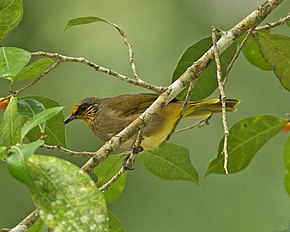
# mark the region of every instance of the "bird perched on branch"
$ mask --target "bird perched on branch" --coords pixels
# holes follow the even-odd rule
[[[103,141],[107,141],[125,128],[141,114],[160,96],[156,94],[139,93],[141,94],[128,94],[112,97],[104,98],[88,97],[78,102],[74,107],[71,114],[65,120],[65,125],[75,119],[80,119],[86,122],[96,135]],[[167,137],[172,130],[182,111],[184,102],[174,99],[160,110],[153,118],[149,125],[144,129],[142,134],[143,138],[141,145],[145,150],[151,150],[158,147]],[[189,102],[187,107],[182,118],[205,118],[216,112],[221,112],[221,99],[212,99],[210,100]],[[240,101],[237,99],[226,99],[226,111],[231,112],[236,111],[236,106]],[[136,136],[125,143],[122,147],[127,148],[131,146],[136,138]]]

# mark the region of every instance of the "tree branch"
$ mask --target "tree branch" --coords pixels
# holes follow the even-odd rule
[[[63,62],[74,62],[84,64],[89,66],[97,71],[102,72],[115,77],[130,84],[131,84],[148,89],[157,93],[161,93],[165,91],[166,87],[155,86],[148,83],[140,79],[140,78],[136,80],[130,78],[111,69],[109,69],[94,63],[82,57],[72,57],[63,55],[56,53],[51,53],[40,51],[36,52],[32,52],[31,55],[34,56],[43,56],[52,58],[56,58],[62,61]]]
[[[217,75],[218,87],[220,92],[220,96],[222,105],[222,120],[224,131],[224,143],[223,147],[224,161],[224,169],[226,174],[228,174],[228,156],[227,145],[229,133],[227,124],[226,113],[226,98],[223,84],[222,75],[222,70],[219,56],[217,48],[217,44],[216,32],[217,32],[216,28],[212,27],[212,35],[213,47],[213,51],[217,69]]]

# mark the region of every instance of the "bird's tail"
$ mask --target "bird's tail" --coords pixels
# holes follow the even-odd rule
[[[185,117],[207,117],[213,113],[221,112],[222,110],[222,103],[220,99],[212,99],[210,100],[200,101],[194,102],[190,102],[187,109],[185,113]],[[226,99],[226,111],[229,112],[233,112],[237,110],[236,107],[240,102],[240,100],[236,99]]]

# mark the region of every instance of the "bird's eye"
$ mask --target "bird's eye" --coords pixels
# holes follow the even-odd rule
[[[83,104],[79,106],[78,111],[80,112],[82,112],[86,111],[86,110],[88,106],[85,104]]]

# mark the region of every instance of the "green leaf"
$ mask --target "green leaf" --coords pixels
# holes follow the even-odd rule
[[[8,155],[7,150],[8,150],[7,147],[0,147],[0,161],[6,159],[7,155]]]
[[[122,155],[110,155],[107,159],[102,162],[95,168],[93,172],[97,175],[98,179],[98,183],[97,184],[98,188],[102,186],[106,183],[120,170],[122,166],[122,162],[124,158]],[[126,184],[127,172],[126,172],[108,189],[104,192],[105,199],[108,204],[111,203],[117,199],[122,192]]]
[[[283,35],[273,34],[257,33],[256,37],[261,51],[264,57],[268,64],[272,67],[275,74],[280,81],[282,85],[286,90],[290,91],[290,37],[285,36]]]
[[[17,98],[13,97],[12,97],[9,102],[8,106],[5,111],[0,122],[0,146],[9,146],[14,145],[21,142],[21,138],[20,132],[22,124],[20,116],[18,113],[17,108]]]
[[[0,41],[4,39],[3,38],[7,36],[9,32],[10,32],[18,25],[22,18],[23,14],[23,4],[22,0],[2,0],[0,4]]]
[[[34,116],[25,123],[21,130],[21,138],[23,139],[29,131],[40,124],[44,123],[45,122],[56,115],[57,114],[64,108],[62,107],[52,107],[54,108],[50,108],[39,113]]]
[[[290,194],[290,170],[287,170],[287,171],[284,181],[284,185],[286,190],[289,196]]]
[[[184,52],[179,60],[177,65],[173,73],[172,82],[181,76],[187,69],[190,66],[202,56],[207,50],[211,48],[212,44],[212,40],[211,35],[199,41],[188,48]],[[216,75],[216,66],[215,62],[211,62],[210,64],[204,71],[195,83],[191,100],[201,100],[207,97],[213,93],[218,87]],[[220,57],[222,69],[223,79],[226,72],[226,69],[233,57],[236,51],[236,43],[233,43]],[[178,99],[184,99],[186,95],[186,90],[184,90],[179,94]]]
[[[120,31],[119,27],[115,24],[113,23],[98,17],[78,17],[80,18],[76,18],[69,20],[69,21],[66,26],[65,29],[66,30],[74,26],[88,24],[98,22],[104,22],[115,27],[118,31]]]
[[[110,211],[108,211],[109,213],[109,231],[112,232],[125,232],[125,230],[119,219]]]
[[[45,97],[37,96],[26,96],[26,97],[19,99],[19,110],[20,114],[25,116],[30,119],[36,114],[46,109],[59,106],[59,104],[53,100]],[[62,112],[59,112],[57,115],[47,121],[46,120],[45,129],[44,133],[46,137],[44,139],[45,143],[49,145],[58,145],[66,148],[65,134],[64,121],[64,117]],[[34,141],[41,137],[41,130],[36,127],[30,131],[27,135],[27,137],[30,141]]]
[[[284,126],[287,122],[285,119],[274,116],[266,115],[261,115],[243,119],[236,124],[229,130],[228,145],[228,169],[229,173],[237,172],[247,167],[250,162],[261,147],[269,140],[278,133],[279,133]],[[217,158],[211,161],[208,168],[206,175],[213,173],[225,174],[223,167],[224,160],[224,156],[222,152],[224,140],[222,139],[220,143]]]
[[[38,75],[39,75],[44,71],[55,62],[52,59],[48,58],[42,58],[27,66],[23,69],[15,76],[11,78],[12,82],[15,83],[25,80],[33,78]]]
[[[32,188],[33,187],[31,184],[31,179],[28,172],[26,163],[28,159],[37,149],[39,147],[45,143],[41,140],[38,140],[32,143],[14,146],[13,145],[9,151],[9,154],[7,160],[8,167],[9,171],[13,176],[19,180]]]
[[[247,60],[252,64],[259,68],[263,70],[268,71],[272,70],[272,67],[266,62],[261,53],[258,43],[256,39],[252,34],[248,39],[244,46],[243,45],[242,51]],[[238,41],[242,41],[243,40],[245,36],[244,36]]]
[[[288,171],[289,169],[290,171],[290,136],[289,136],[284,147],[284,159],[285,165]]]
[[[26,65],[30,60],[31,56],[31,54],[23,49],[11,47],[0,47],[0,78],[3,78],[8,79],[12,81],[12,77],[16,76]]]
[[[141,159],[148,170],[153,174],[163,179],[172,180],[186,180],[191,181],[197,184],[199,179],[198,174],[192,164],[189,156],[189,152],[186,148],[173,144],[166,143],[162,145],[158,148],[152,151],[144,151],[138,155]]]
[[[43,221],[39,218],[31,227],[28,227],[30,228],[26,231],[29,232],[45,232],[45,227],[46,227]]]
[[[273,232],[290,232],[290,223],[288,223],[286,224],[281,226],[276,230]]]
[[[290,26],[290,21],[287,21],[286,23],[288,26],[289,28]]]
[[[46,225],[58,231],[94,231],[99,232],[108,231],[109,227],[109,223],[108,214],[105,201],[102,193],[96,188],[95,184],[87,174],[78,167],[64,160],[53,157],[37,155],[31,155],[27,162],[27,167],[29,174],[34,186],[31,190],[34,203],[39,210],[40,216]]]

